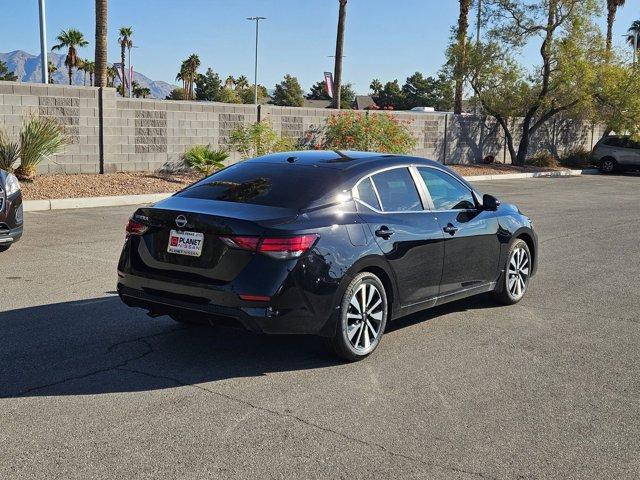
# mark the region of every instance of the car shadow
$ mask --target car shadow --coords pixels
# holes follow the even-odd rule
[[[116,295],[80,301],[52,304],[0,312],[0,398],[83,395],[154,390],[242,377],[256,377],[278,372],[323,368],[343,363],[328,352],[322,339],[309,336],[266,336],[228,327],[188,326],[177,324],[167,317],[151,319],[141,310],[125,307]],[[396,320],[388,326],[389,332],[451,312],[494,305],[481,297],[436,308]]]

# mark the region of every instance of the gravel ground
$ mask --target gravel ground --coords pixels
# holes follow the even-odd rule
[[[198,179],[199,175],[192,173],[180,173],[172,174],[141,172],[124,172],[103,175],[93,174],[61,175],[38,176],[33,182],[22,182],[23,196],[26,200],[111,196],[173,192],[181,189]]]
[[[191,173],[173,173],[124,172],[101,175],[95,174],[59,175],[38,176],[33,182],[26,182],[22,184],[24,199],[29,200],[34,200],[128,195],[135,194],[166,193],[177,191],[200,178],[199,174]],[[556,170],[560,170],[564,168],[552,168],[520,167],[502,164],[493,165],[475,165],[453,166],[454,170],[464,176],[487,175]]]

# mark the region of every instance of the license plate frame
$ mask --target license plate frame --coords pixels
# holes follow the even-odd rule
[[[170,230],[167,248],[167,252],[171,254],[193,257],[197,258],[201,256],[204,243],[204,234],[199,232],[175,230]]]

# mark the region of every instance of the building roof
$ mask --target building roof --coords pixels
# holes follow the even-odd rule
[[[368,109],[372,107],[377,107],[377,105],[373,99],[370,95],[356,95],[355,102],[355,108],[359,110],[363,110]]]

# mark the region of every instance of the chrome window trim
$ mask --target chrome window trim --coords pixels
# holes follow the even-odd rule
[[[479,207],[476,196],[478,196],[475,191],[468,186],[453,175],[445,170],[436,167],[424,165],[417,165],[416,170],[420,181],[427,192],[429,191],[427,186],[419,172],[419,168],[425,168],[438,171],[443,173],[454,179],[458,183],[465,189],[469,191],[476,207],[475,209],[436,209],[429,192],[429,197],[432,207],[431,211],[435,213],[454,212],[473,212],[478,211]]]
[[[430,212],[431,210],[425,207],[424,200],[421,194],[420,187],[416,182],[413,174],[410,169],[416,165],[414,164],[404,164],[402,165],[396,165],[379,169],[371,173],[369,173],[358,180],[352,189],[352,195],[355,201],[363,205],[377,213],[383,214],[414,213],[412,214]],[[414,182],[415,187],[422,205],[422,210],[392,211],[379,210],[361,200],[360,200],[357,188],[361,182],[370,177],[370,179],[379,202],[381,208],[384,208],[379,195],[375,182],[372,177],[377,174],[396,169],[403,169],[401,168],[408,169],[411,176]]]

